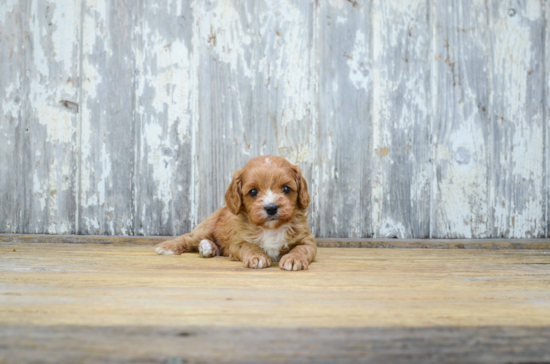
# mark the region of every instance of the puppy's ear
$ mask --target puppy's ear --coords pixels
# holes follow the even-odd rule
[[[226,204],[230,211],[236,215],[240,212],[242,205],[241,182],[241,172],[240,170],[234,173],[233,179],[225,195],[225,200]]]
[[[299,207],[303,210],[307,209],[310,202],[310,196],[308,192],[308,188],[307,183],[302,174],[300,167],[295,165],[291,167],[295,171],[295,176],[298,187],[298,201]]]

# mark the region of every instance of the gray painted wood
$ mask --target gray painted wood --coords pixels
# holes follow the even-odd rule
[[[432,126],[433,160],[434,168],[432,197],[433,209],[431,237],[464,238],[484,238],[490,236],[491,215],[489,213],[489,181],[491,140],[490,117],[490,65],[491,47],[489,39],[488,13],[485,1],[459,1],[451,3],[439,2],[432,3],[432,40],[433,48],[431,77],[433,89],[432,97],[433,119]]]
[[[26,51],[29,45],[26,36],[24,17],[27,11],[25,2],[13,2],[0,4],[0,101],[0,227],[1,231],[16,233],[22,233],[24,226],[22,215],[26,188],[24,188],[22,176],[24,147],[23,140],[25,133],[24,127],[26,98],[26,79],[25,75]]]
[[[0,175],[0,232],[21,233],[131,235],[175,235],[187,232],[211,212],[223,205],[223,196],[234,171],[255,155],[279,154],[302,166],[312,192],[311,227],[318,237],[432,238],[531,238],[548,236],[550,109],[549,2],[422,1],[403,4],[398,1],[365,0],[297,1],[171,0],[161,5],[153,1],[67,0],[4,0],[0,5]]]
[[[192,41],[194,22],[194,14],[190,3],[177,0],[169,1],[157,6],[157,1],[145,0],[141,3],[140,12],[137,16],[135,37],[136,61],[136,97],[135,114],[136,130],[135,205],[135,234],[174,235],[192,229],[191,213],[193,186],[192,179],[193,145],[195,136],[193,132],[193,118],[197,117],[195,110],[196,66]]]
[[[491,1],[490,6],[491,41],[492,49],[492,132],[493,140],[492,147],[491,202],[493,217],[492,237],[540,237],[546,235],[546,227],[544,175],[543,82],[543,57],[544,21],[540,0],[524,1]]]
[[[26,53],[27,59],[25,65],[27,95],[25,106],[23,163],[22,177],[26,191],[23,208],[23,232],[36,233],[41,232],[53,234],[65,232],[75,232],[76,200],[78,103],[79,97],[79,49],[81,4],[79,0],[48,1],[32,0],[27,3],[27,13],[24,19],[29,45]]]
[[[356,3],[322,1],[320,5],[318,20],[319,88],[319,114],[315,168],[315,188],[313,198],[315,208],[314,223],[314,231],[317,236],[332,237],[366,237],[372,235],[371,206],[371,184],[370,173],[372,162],[372,129],[373,65],[371,51],[372,46],[371,1]],[[346,215],[345,219],[337,218]]]
[[[550,31],[549,27],[550,21],[550,2],[543,1],[545,20],[545,27],[544,31],[545,37],[544,50],[545,52],[544,57],[545,63],[543,64],[545,77],[544,82],[544,94],[545,98],[543,102],[543,125],[545,132],[545,144],[544,148],[545,156],[545,183],[544,187],[546,190],[546,235],[548,237],[550,233],[550,222],[547,220],[550,212],[550,152],[548,147],[550,146]]]
[[[136,13],[139,8],[133,0],[123,0],[114,2],[85,0],[84,4],[82,42],[82,92],[80,120],[80,160],[78,233],[84,234],[131,235],[136,233],[134,222],[134,175],[136,143],[134,114],[135,104],[135,61]]]
[[[373,55],[373,159],[371,168],[372,198],[373,237],[420,238],[429,236],[430,211],[431,152],[430,147],[430,41],[429,11],[426,0],[409,1],[405,7],[400,1],[388,1],[376,0],[373,5]]]

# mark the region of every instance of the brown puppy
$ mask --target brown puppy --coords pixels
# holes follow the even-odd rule
[[[307,221],[306,210],[310,201],[306,182],[299,167],[291,164],[285,158],[274,156],[262,156],[250,160],[241,170],[236,172],[225,196],[226,205],[212,214],[191,232],[177,238],[157,245],[156,250],[158,254],[179,254],[198,250],[202,257],[227,256],[234,260],[242,261],[245,267],[254,268],[268,268],[272,261],[279,262],[279,268],[289,270],[306,270],[316,255],[317,247]]]

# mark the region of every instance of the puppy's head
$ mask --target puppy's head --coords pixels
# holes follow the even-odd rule
[[[297,212],[305,210],[309,204],[310,199],[307,188],[307,184],[301,173],[300,167],[293,165],[284,158],[275,156],[262,156],[250,160],[241,170],[236,172],[225,196],[226,205],[235,215],[243,212],[247,214],[250,222],[264,228],[275,229],[290,221],[296,216]]]

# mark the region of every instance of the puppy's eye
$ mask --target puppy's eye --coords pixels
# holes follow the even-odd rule
[[[253,190],[250,190],[248,194],[250,195],[248,196],[255,197],[256,197],[258,193],[259,192],[255,189],[251,189]]]
[[[282,191],[284,192],[282,193],[289,194],[291,192],[291,188],[287,186],[283,186]]]

